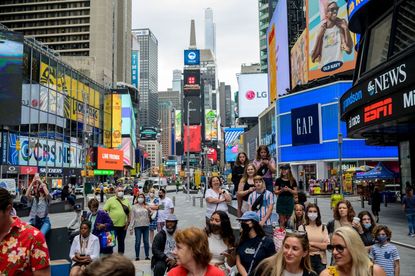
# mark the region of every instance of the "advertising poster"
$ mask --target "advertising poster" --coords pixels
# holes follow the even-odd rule
[[[131,60],[131,81],[132,85],[138,89],[139,87],[139,52],[138,50],[134,50],[132,51]]]
[[[194,50],[184,50],[184,64],[187,65],[199,65],[200,63],[200,50],[196,50],[198,49]]]
[[[121,95],[117,94],[113,94],[112,97],[112,148],[116,148],[120,146],[121,146],[122,140],[122,122],[121,111],[122,107],[121,106]]]
[[[297,85],[302,85],[308,83],[308,61],[306,53],[308,52],[307,47],[307,30],[304,30],[294,45],[291,50],[291,86],[293,90]]]
[[[355,56],[354,47],[355,43],[351,34],[348,28],[348,18],[346,0],[333,1],[325,0],[307,0],[307,10],[308,44],[309,62],[308,60],[309,74],[308,79],[311,80],[339,73],[348,70],[354,69],[355,61]]]
[[[268,96],[268,77],[266,73],[257,73],[253,74],[240,74],[238,78],[239,93],[238,94],[239,114],[239,118],[259,117],[257,116],[268,107],[269,103]]]
[[[205,111],[205,140],[208,141],[217,140],[218,138],[217,123],[218,125],[217,118],[217,110],[207,109]]]
[[[99,147],[97,149],[97,169],[102,170],[123,170],[123,151],[119,150],[108,149]]]
[[[287,0],[279,0],[273,14],[267,33],[268,43],[274,39],[274,45],[271,43],[269,50],[270,52],[269,61],[271,72],[270,70],[270,88],[273,81],[275,83],[275,91],[270,90],[270,103],[274,102],[278,95],[282,95],[286,93],[287,89],[290,89],[290,67],[289,62],[288,33]],[[274,78],[272,80],[271,75],[274,74],[273,70],[275,70]],[[274,25],[274,31],[272,34],[272,30]]]
[[[0,30],[0,124],[9,125],[19,125],[21,117],[22,87],[23,52],[23,36],[17,33],[8,31]]]
[[[237,155],[239,151],[239,147],[243,142],[241,138],[241,136],[244,132],[244,128],[225,128],[225,156],[226,162],[234,162],[236,159]]]
[[[134,159],[133,158],[133,150],[131,140],[130,138],[122,138],[122,145],[121,149],[123,152],[123,164],[128,166],[132,166],[133,163],[132,163]]]
[[[110,148],[111,148],[111,135],[112,137],[111,128],[111,95],[107,95],[105,96],[104,105],[104,136],[103,138],[105,147]]]
[[[273,99],[276,99],[277,91],[277,72],[276,55],[275,34],[275,23],[271,23],[269,32],[267,33],[268,41],[268,60],[269,88],[270,100],[272,104]]]
[[[184,152],[187,153],[189,147],[189,152],[196,153],[202,152],[201,151],[201,126],[199,125],[190,125],[188,128],[185,124],[184,127]],[[188,134],[188,130],[189,132],[189,137]]]
[[[181,129],[182,123],[182,114],[181,110],[175,110],[175,140],[178,142],[182,140],[181,136],[182,134],[182,127]]]

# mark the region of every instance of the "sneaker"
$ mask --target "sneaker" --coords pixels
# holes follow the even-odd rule
[[[150,258],[148,257],[146,257],[145,260],[150,260]]]
[[[135,258],[135,261],[140,261],[140,258],[136,257],[138,258]]]
[[[414,233],[410,235],[412,236],[410,237],[415,237],[415,233]]]

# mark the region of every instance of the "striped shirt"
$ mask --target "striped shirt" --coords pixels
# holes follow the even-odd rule
[[[376,264],[382,267],[384,270],[387,276],[394,276],[394,263],[395,261],[400,259],[400,257],[397,248],[393,245],[389,243],[388,243],[381,245],[377,243],[372,246],[370,252],[370,257],[373,261]]]
[[[261,208],[256,212],[260,219],[261,221],[262,219],[262,218],[266,216],[267,208],[268,210],[269,205],[273,206],[274,204],[274,198],[273,193],[265,189],[265,193],[263,198],[263,202]],[[249,195],[248,202],[249,206],[252,206],[256,200],[261,194],[256,191],[254,191]],[[269,217],[265,223],[265,225],[272,225],[271,220]]]

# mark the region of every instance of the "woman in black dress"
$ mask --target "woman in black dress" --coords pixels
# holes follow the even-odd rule
[[[235,197],[237,189],[244,172],[245,168],[249,163],[248,157],[247,156],[245,152],[239,152],[237,156],[235,163],[232,169],[232,183],[234,184],[233,197]]]
[[[292,215],[294,207],[294,195],[297,194],[297,184],[295,179],[293,176],[289,165],[281,165],[280,168],[280,177],[276,179],[275,188],[274,192],[278,197],[276,206],[276,210],[279,216],[279,223],[280,227],[286,227],[287,222],[290,216]]]

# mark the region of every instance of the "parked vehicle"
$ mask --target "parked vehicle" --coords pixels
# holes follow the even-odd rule
[[[61,198],[62,190],[63,189],[57,188],[53,188],[50,194],[50,196],[51,196],[53,200],[55,200],[59,198]]]
[[[75,194],[83,194],[84,188],[84,186],[83,185],[80,185],[76,186],[74,190]]]

